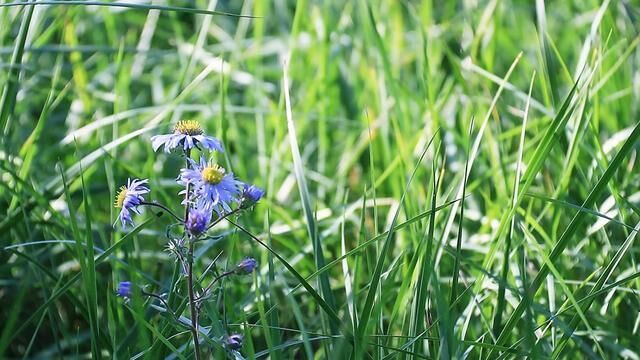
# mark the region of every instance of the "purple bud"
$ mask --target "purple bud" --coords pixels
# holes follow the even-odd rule
[[[243,344],[244,339],[242,335],[238,334],[234,334],[227,336],[225,339],[225,344],[230,348],[234,350],[237,350],[241,348]]]
[[[199,235],[205,231],[209,222],[211,218],[211,210],[205,207],[201,208],[196,208],[190,209],[188,218],[185,224],[186,228],[191,234],[195,236]]]
[[[263,196],[265,192],[261,188],[251,185],[245,184],[242,193],[240,208],[246,209],[256,204]]]
[[[241,261],[240,261],[236,267],[236,273],[244,275],[252,273],[256,268],[257,266],[257,261],[253,258],[246,258]]]
[[[126,298],[130,298],[132,293],[131,282],[129,281],[124,281],[119,283],[116,293],[118,296]]]

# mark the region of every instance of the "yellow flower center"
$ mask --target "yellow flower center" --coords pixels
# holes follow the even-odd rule
[[[127,194],[127,187],[123,185],[124,186],[121,186],[117,195],[115,199],[114,205],[116,208],[120,208],[122,207]]]
[[[200,135],[204,133],[199,122],[194,120],[181,120],[183,121],[178,121],[174,129],[174,134],[181,134],[193,136],[196,135]]]
[[[213,185],[217,184],[221,182],[225,174],[225,169],[216,164],[214,164],[203,169],[201,173],[203,180]]]

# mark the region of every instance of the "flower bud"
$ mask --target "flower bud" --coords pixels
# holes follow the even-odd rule
[[[242,193],[241,201],[240,206],[243,210],[249,208],[257,203],[263,196],[265,192],[261,188],[251,185],[245,184]]]
[[[124,281],[119,283],[116,293],[118,296],[126,298],[130,298],[132,294],[132,285],[130,281]]]
[[[238,334],[234,334],[227,336],[225,339],[225,344],[230,348],[234,350],[237,350],[241,348],[243,344],[244,339],[242,335]]]
[[[211,218],[211,211],[206,206],[201,208],[194,208],[190,209],[188,218],[185,224],[186,229],[194,236],[198,236],[206,230],[209,222]]]
[[[256,268],[257,266],[257,261],[253,258],[246,258],[241,261],[240,261],[236,267],[236,273],[239,274],[244,275],[252,273]]]

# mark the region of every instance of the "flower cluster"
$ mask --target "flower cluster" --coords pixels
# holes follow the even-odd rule
[[[252,185],[244,183],[236,179],[232,172],[227,172],[225,168],[201,153],[198,162],[188,157],[185,169],[181,169],[177,182],[185,188],[178,193],[184,196],[182,204],[190,207],[189,218],[193,215],[194,219],[186,219],[185,225],[191,234],[196,236],[203,233],[212,216],[212,210],[219,217],[227,213],[233,212],[232,206],[237,205],[235,211],[248,209],[257,203],[264,195],[264,190]],[[184,120],[177,123],[172,134],[158,135],[151,138],[152,147],[156,151],[163,147],[167,153],[176,149],[182,150],[189,155],[192,149],[203,149],[213,151],[223,152],[222,143],[216,138],[205,135],[199,123],[193,120]],[[134,225],[130,212],[139,213],[138,208],[141,204],[153,205],[145,202],[143,195],[151,191],[147,186],[148,180],[129,179],[126,186],[122,186],[115,200],[115,207],[121,209],[118,219],[124,228]]]
[[[192,333],[195,358],[200,359],[200,349],[198,316],[202,303],[215,294],[214,286],[222,284],[219,280],[229,275],[247,275],[253,273],[258,265],[254,258],[245,258],[234,267],[217,276],[205,287],[196,283],[196,279],[204,279],[206,274],[194,275],[196,258],[194,254],[194,247],[198,241],[207,239],[207,232],[223,219],[249,210],[265,195],[264,190],[239,180],[211,157],[211,153],[224,151],[221,141],[211,136],[206,135],[197,121],[186,120],[177,122],[171,134],[159,135],[151,137],[151,144],[154,151],[159,151],[162,147],[167,154],[175,150],[181,152],[185,158],[185,167],[181,169],[176,181],[181,187],[178,193],[183,211],[175,212],[170,207],[154,201],[149,202],[143,197],[150,193],[147,179],[129,179],[126,186],[122,186],[115,199],[115,207],[121,209],[118,218],[123,229],[134,224],[132,213],[140,214],[139,207],[144,206],[158,207],[169,213],[176,221],[182,231],[177,236],[173,230],[174,223],[166,232],[169,239],[168,249],[181,264],[188,288],[191,323],[190,329]],[[146,292],[128,281],[118,283],[116,294],[127,299],[141,294],[157,300],[177,321],[181,318],[181,314],[174,313],[162,296]],[[233,352],[242,348],[243,337],[237,333],[220,338],[220,344]],[[191,157],[194,150],[201,151],[196,161]],[[179,217],[176,213],[184,213],[184,218]],[[208,265],[206,272],[213,267]]]

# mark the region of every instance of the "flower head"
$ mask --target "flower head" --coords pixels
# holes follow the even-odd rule
[[[252,273],[256,268],[257,266],[257,261],[253,258],[245,258],[237,264],[236,269],[236,273],[244,275]]]
[[[244,209],[249,208],[257,203],[263,196],[265,192],[260,188],[253,185],[244,184],[241,198],[240,207]]]
[[[131,212],[139,213],[136,207],[144,201],[143,195],[151,191],[146,185],[148,182],[147,178],[143,180],[135,179],[128,179],[127,185],[120,188],[120,190],[115,199],[114,206],[121,209],[118,219],[120,220],[123,230],[128,225],[134,225],[131,215]]]
[[[195,193],[198,198],[197,205],[209,207],[219,213],[223,211],[231,211],[230,204],[237,200],[240,193],[239,187],[241,183],[235,179],[232,173],[226,173],[225,169],[217,164],[207,161],[204,156],[201,156],[200,163],[190,160],[192,167],[181,170],[179,183],[183,185],[191,184]]]
[[[116,291],[116,294],[121,297],[128,298],[130,298],[132,294],[132,289],[131,287],[132,285],[130,281],[124,281],[119,283],[118,288]]]
[[[242,335],[238,334],[231,334],[233,335],[226,336],[224,341],[226,345],[230,348],[234,350],[237,350],[241,348],[243,344],[244,339]]]
[[[195,207],[190,209],[188,218],[185,223],[185,226],[190,233],[194,236],[198,236],[206,230],[212,215],[212,210],[206,206],[201,207]]]
[[[164,146],[165,152],[169,152],[174,149],[181,146],[184,151],[200,147],[213,151],[223,152],[222,143],[217,139],[213,137],[205,135],[199,123],[194,120],[181,120],[183,121],[178,121],[174,128],[173,134],[158,135],[151,137],[151,141],[154,151],[158,151],[160,147]]]

